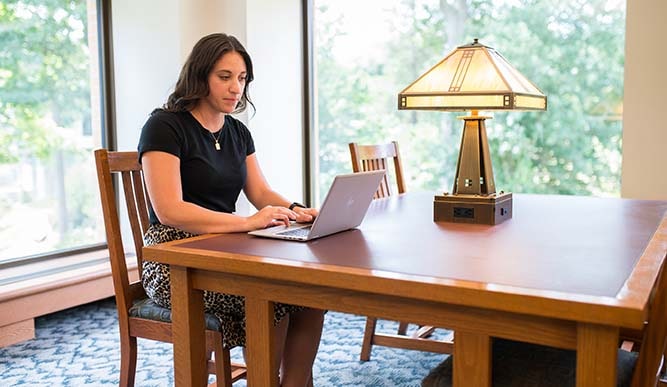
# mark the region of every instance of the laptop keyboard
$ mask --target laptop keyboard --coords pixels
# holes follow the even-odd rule
[[[304,227],[302,228],[291,229],[277,233],[275,234],[280,235],[289,236],[302,237],[307,237],[309,233],[311,228],[309,227]]]

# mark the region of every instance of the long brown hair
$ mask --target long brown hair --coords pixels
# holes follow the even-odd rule
[[[241,55],[246,65],[246,83],[241,97],[236,108],[233,113],[238,113],[244,111],[248,105],[254,106],[248,94],[248,88],[254,77],[251,58],[241,43],[233,36],[222,33],[215,33],[203,37],[196,43],[183,66],[174,90],[163,107],[167,111],[191,111],[200,99],[209,95],[208,77],[215,64],[224,54],[234,51]]]

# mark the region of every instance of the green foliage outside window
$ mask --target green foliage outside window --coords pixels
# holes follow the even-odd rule
[[[334,175],[351,171],[347,142],[377,143],[399,140],[410,190],[451,191],[463,122],[455,118],[463,114],[431,111],[398,111],[396,94],[457,47],[479,37],[481,43],[493,47],[548,96],[548,110],[544,112],[480,112],[493,117],[487,126],[497,189],[511,192],[611,196],[620,195],[620,180],[625,18],[624,2],[607,0],[563,0],[559,1],[413,0],[374,2],[375,12],[365,12],[365,30],[346,29],[350,12],[362,12],[350,2],[335,0],[317,0],[315,15],[317,122],[319,153],[319,186],[324,193]],[[382,43],[351,60],[337,54],[354,40],[363,41],[375,28],[387,31]]]
[[[92,19],[92,27],[96,25],[95,2],[88,0],[8,0],[0,3],[0,186],[0,260],[103,242],[96,191],[92,148],[100,143],[99,122],[91,118],[100,111],[94,102],[98,88],[96,71],[91,71],[91,57],[96,60],[97,31],[89,31],[89,12]]]
[[[43,121],[48,116],[57,128],[69,128],[81,125],[90,110],[89,54],[87,43],[86,1],[65,1],[61,0],[39,1],[13,0],[0,3],[0,75],[0,119],[3,129],[0,135],[0,162],[18,161],[21,156],[29,155],[40,158],[48,158],[53,150],[70,145],[61,133],[52,133]]]

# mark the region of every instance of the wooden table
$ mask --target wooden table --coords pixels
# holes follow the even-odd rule
[[[277,372],[272,369],[272,302],[282,302],[455,329],[454,386],[491,386],[490,337],[500,337],[577,350],[577,387],[614,386],[619,328],[640,329],[647,316],[649,297],[667,250],[667,202],[563,196],[515,195],[513,219],[496,226],[432,222],[432,193],[414,193],[374,201],[361,228],[306,243],[266,240],[242,234],[208,235],[144,248],[144,259],[171,264],[176,386],[204,385],[205,377],[202,289],[245,295],[247,312],[248,380],[250,386],[277,386]]]

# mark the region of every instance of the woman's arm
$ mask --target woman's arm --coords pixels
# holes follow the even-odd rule
[[[243,232],[280,224],[287,224],[289,220],[298,217],[295,212],[283,207],[265,206],[257,213],[248,217],[244,217],[221,212],[213,211],[183,200],[182,193],[179,158],[166,152],[150,151],[142,155],[142,162],[144,177],[148,193],[154,210],[161,223],[197,234],[212,233]]]
[[[268,206],[276,206],[289,207],[292,202],[287,199],[272,189],[264,177],[255,154],[252,154],[246,157],[247,178],[244,191],[250,202],[258,209],[262,209]],[[294,207],[293,210],[297,215],[295,220],[302,222],[311,222],[318,213],[317,209],[309,208]]]

